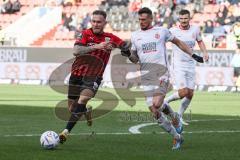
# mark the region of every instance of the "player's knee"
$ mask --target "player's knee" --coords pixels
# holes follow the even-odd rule
[[[91,98],[92,97],[80,97],[78,101],[78,103],[83,104],[87,104],[88,102]]]
[[[191,95],[191,90],[190,90],[187,88],[185,88],[184,91],[184,97],[190,97]]]
[[[189,99],[192,99],[193,95],[193,91],[189,90],[187,96],[185,96]]]
[[[186,88],[184,88],[179,91],[179,96],[182,98],[187,96],[188,94],[188,89]]]
[[[78,101],[78,103],[85,104],[87,104],[90,99],[82,99]]]
[[[160,107],[160,102],[156,101],[153,102],[153,107],[157,109],[161,108]]]
[[[154,106],[151,110],[151,111],[153,115],[153,116],[156,120],[160,118],[161,114]]]
[[[154,98],[153,102],[152,103],[155,108],[158,109],[160,108],[163,102],[164,98],[165,97],[161,98]]]

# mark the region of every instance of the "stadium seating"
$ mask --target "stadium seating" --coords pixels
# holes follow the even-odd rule
[[[130,39],[130,32],[139,29],[138,20],[136,14],[132,9],[130,5],[139,1],[133,0],[129,2],[125,0],[123,5],[120,1],[115,1],[114,5],[112,4],[105,4],[111,2],[111,0],[106,1],[102,0],[81,0],[81,2],[75,3],[75,5],[62,6],[63,15],[68,14],[76,14],[78,23],[80,23],[86,14],[96,9],[100,8],[108,12],[108,19],[109,24],[106,28],[106,31],[114,33],[125,39]],[[64,29],[64,20],[63,18],[63,22],[48,31],[39,38],[32,42],[32,46],[45,46],[54,47],[61,46],[62,42],[64,47],[72,47],[74,39],[74,30]],[[185,5],[187,6],[182,5],[175,7],[175,10],[172,10],[172,16],[176,16],[176,12],[183,8],[188,7],[193,9],[192,14],[192,24],[196,24],[201,26],[201,28],[204,28],[205,23],[207,20],[211,20],[214,22],[216,18],[216,14],[219,10],[222,5],[231,5],[226,3],[219,4],[205,3],[202,11],[196,12],[194,7],[194,3]],[[35,7],[40,6],[46,5],[46,0],[20,0],[22,6],[20,12],[13,14],[0,14],[0,27],[5,28],[27,13]],[[164,7],[169,1],[159,1],[163,7],[163,8],[158,8],[158,12],[164,11]],[[212,44],[211,36],[205,36],[207,41],[211,41],[206,44]],[[159,16],[160,20],[164,18],[164,14],[160,13],[156,15]],[[140,6],[141,6],[141,4],[137,4]],[[212,45],[207,46],[211,47]]]
[[[36,46],[55,47],[60,47],[58,46],[65,47],[72,47],[74,42],[74,37],[75,33],[74,31],[70,31],[66,29],[64,29],[63,23],[61,24],[60,24],[50,32],[48,32],[40,38],[34,42],[33,42],[32,46]],[[90,11],[92,11],[98,8],[98,4],[102,2],[101,1],[93,0],[87,0],[89,1],[84,0],[80,3],[74,6],[70,6],[62,7],[63,11],[63,14],[70,14],[70,15],[74,13],[75,14],[78,16],[78,20],[80,17],[81,19]]]
[[[21,8],[20,12],[19,12],[12,14],[0,14],[0,26],[2,26],[2,28],[5,28],[14,22],[18,19],[23,15],[24,15],[32,9],[32,7],[30,6],[23,5]]]

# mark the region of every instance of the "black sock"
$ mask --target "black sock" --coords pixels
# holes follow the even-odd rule
[[[74,102],[73,106],[74,108],[70,118],[67,124],[66,129],[68,129],[69,133],[70,132],[80,118],[82,114],[82,113],[87,111],[86,104],[80,104],[76,102]]]
[[[162,111],[164,114],[169,115],[170,113],[170,112],[169,108],[165,107]]]

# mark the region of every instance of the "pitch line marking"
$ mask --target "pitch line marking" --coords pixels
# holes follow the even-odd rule
[[[85,133],[71,134],[69,134],[73,136],[86,135],[120,135],[124,135],[141,134],[153,134],[153,132],[145,132],[143,133],[139,131],[139,129],[148,126],[155,125],[158,123],[145,123],[141,124],[138,125],[134,126],[133,126],[129,128],[129,132],[109,132],[108,133],[106,132]],[[185,131],[182,133],[189,134],[195,134],[212,133],[240,133],[240,130],[227,130],[217,131],[202,130],[198,131]],[[41,134],[17,134],[13,135],[8,134],[4,135],[0,135],[0,137],[34,137],[41,136]],[[216,121],[239,121],[240,119],[204,119],[200,120],[191,120],[191,122],[199,122]],[[166,132],[154,132],[154,134],[166,134]]]
[[[133,134],[141,134],[140,129],[141,128],[148,126],[155,125],[158,123],[144,123],[142,124],[136,125],[129,128],[129,132]]]
[[[218,133],[240,133],[240,130],[227,130],[217,131],[211,130],[213,131],[207,130],[202,130],[200,131],[185,131],[182,133],[187,134],[195,134]],[[136,133],[125,132],[108,133],[98,132],[100,133],[93,133],[95,134],[89,133],[84,133],[72,134],[69,135],[73,136],[85,136],[83,135],[87,136],[102,135],[136,135]],[[15,135],[0,135],[0,137],[2,136],[6,138],[9,137],[39,137],[42,135],[40,134],[17,134]],[[143,132],[145,133],[140,132],[142,133],[137,133],[139,135],[144,135],[161,134],[168,134],[165,132]]]
[[[85,135],[89,136],[94,135],[132,135],[132,133],[128,132],[117,132],[113,133],[109,132],[110,133],[105,132],[107,133],[101,132],[96,132],[92,133],[90,132],[88,133],[78,133],[74,134],[74,133],[72,134],[71,132],[70,136],[74,136]],[[39,136],[40,138],[41,134],[20,134],[12,135],[8,134],[6,135],[0,135],[0,136],[7,137],[37,137]]]
[[[191,120],[188,122],[204,122],[217,121],[239,121],[240,119],[201,119],[199,120]]]
[[[137,125],[136,125],[129,128],[129,132],[133,134],[141,134],[142,132],[140,130],[141,128],[153,125],[155,125],[158,123],[145,123]],[[202,122],[217,121],[231,121],[238,120],[236,121],[240,120],[240,119],[209,119],[211,120],[205,119],[201,119],[203,120],[191,120],[191,122]],[[225,131],[215,131],[217,133],[227,133],[229,132],[228,131],[224,132]],[[214,131],[209,131],[205,131],[205,133],[214,133]],[[193,132],[182,132],[185,133],[198,133],[195,131]],[[199,133],[202,132],[200,133],[204,133],[204,131],[200,131]],[[233,132],[231,131],[229,131],[231,133]]]

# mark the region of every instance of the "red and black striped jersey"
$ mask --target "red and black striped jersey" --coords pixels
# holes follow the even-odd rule
[[[109,59],[111,51],[101,50],[96,50],[85,54],[86,55],[76,57],[76,58],[72,66],[72,74],[76,76],[95,76],[102,77],[104,71]],[[74,45],[89,46],[91,46],[103,42],[107,41],[112,43],[114,47],[118,47],[124,43],[124,41],[119,38],[111,33],[108,33],[104,32],[101,34],[94,34],[91,29],[86,29],[88,30],[83,30],[79,36],[77,38]]]

